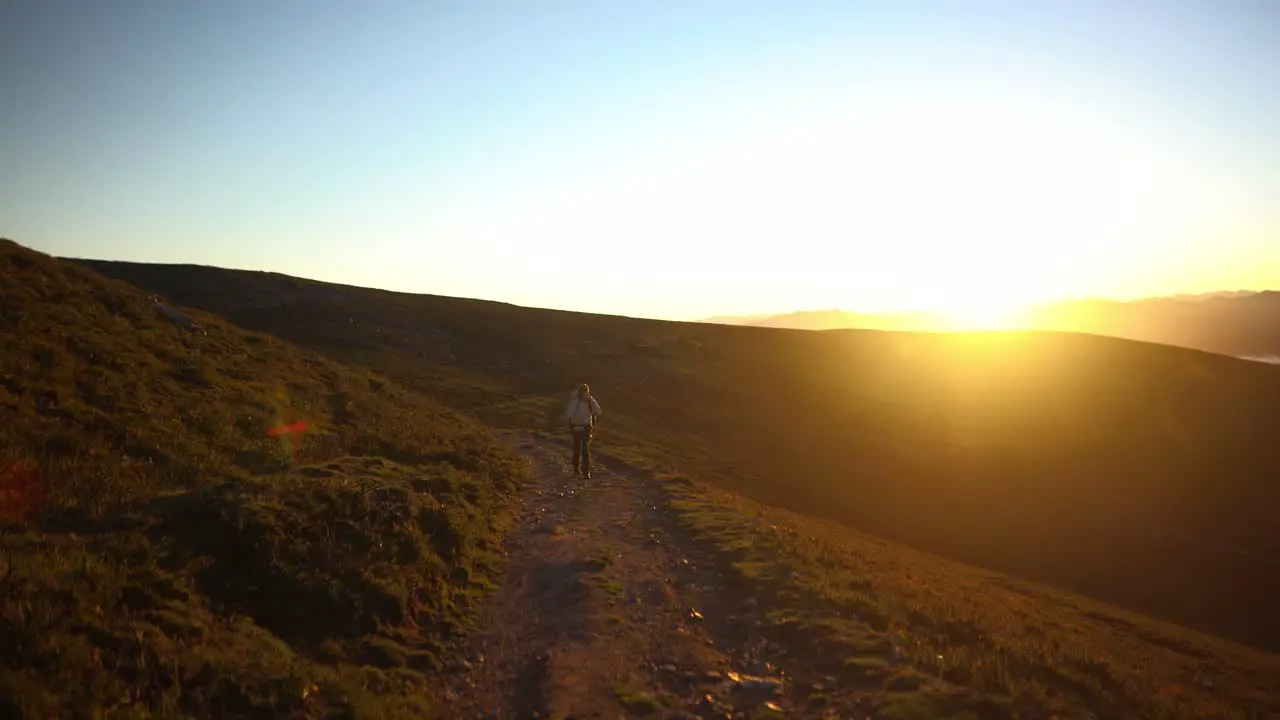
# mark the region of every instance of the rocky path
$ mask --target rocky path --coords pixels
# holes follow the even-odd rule
[[[512,435],[505,438],[533,464],[539,483],[527,497],[507,544],[509,562],[504,580],[485,611],[479,630],[467,639],[468,651],[448,679],[451,717],[503,720],[609,718],[798,717],[787,708],[786,678],[755,652],[746,651],[751,638],[708,622],[709,614],[723,618],[750,598],[727,598],[717,589],[715,568],[700,567],[695,555],[684,546],[664,506],[661,487],[645,474],[611,462],[597,463],[591,481],[573,477],[563,448],[527,437]]]

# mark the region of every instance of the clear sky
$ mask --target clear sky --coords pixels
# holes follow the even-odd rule
[[[1280,286],[1280,4],[1267,0],[1015,0],[991,2],[673,0],[570,2],[551,0],[181,2],[16,0],[0,11],[0,235],[56,255],[250,268],[394,290],[486,298],[537,306],[670,318],[837,307],[865,311],[934,307],[976,310],[1055,295],[1129,296]]]

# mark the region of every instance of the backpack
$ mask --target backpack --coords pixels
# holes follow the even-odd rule
[[[584,399],[582,396],[575,394],[572,399],[576,404],[570,414],[570,424],[572,428],[577,428],[572,418],[576,415],[579,408]],[[586,399],[589,411],[589,421],[585,427],[589,430],[593,428],[595,419],[595,414],[590,405],[590,397]]]

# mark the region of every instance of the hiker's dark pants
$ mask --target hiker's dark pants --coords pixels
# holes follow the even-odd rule
[[[573,427],[572,431],[573,439],[573,465],[576,473],[589,473],[591,468],[590,449],[592,431],[591,427],[583,428]]]

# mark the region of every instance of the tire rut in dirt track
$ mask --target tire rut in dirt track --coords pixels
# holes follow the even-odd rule
[[[727,667],[727,659],[715,650],[702,625],[690,612],[696,589],[682,586],[678,571],[684,559],[662,530],[661,507],[647,478],[597,463],[591,481],[572,477],[561,449],[524,437],[506,436],[532,463],[539,483],[528,495],[507,542],[508,562],[505,579],[483,614],[479,628],[467,641],[467,658],[452,674],[449,696],[452,717],[501,719],[548,718],[695,717],[686,709],[700,694],[696,685],[717,680],[709,670]]]

